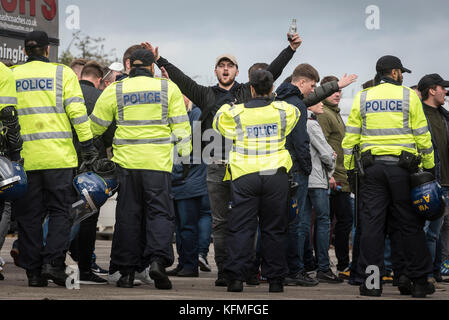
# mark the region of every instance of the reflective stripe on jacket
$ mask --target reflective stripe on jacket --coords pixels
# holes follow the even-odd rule
[[[12,71],[1,62],[0,63],[0,110],[8,106],[12,106],[16,107],[17,103],[17,97],[16,93],[14,75],[13,77]]]
[[[178,152],[181,156],[188,156],[191,151],[191,130],[183,97],[178,87],[170,80],[152,78],[148,76],[135,76],[115,83],[109,86],[98,99],[93,112],[90,117],[92,131],[95,137],[103,134],[115,118],[117,124],[117,128],[113,142],[114,156],[112,160],[124,168],[131,169],[141,169],[171,172],[173,165],[173,154],[174,144],[176,144]]]
[[[77,77],[69,67],[59,64],[37,61],[33,61],[12,68],[16,83],[16,88],[18,100],[18,111],[22,137],[24,142],[22,156],[25,160],[25,170],[42,170],[68,168],[73,168],[78,166],[77,154],[73,145],[71,125],[72,124],[81,142],[92,139],[89,123],[83,97]]]
[[[403,150],[416,155],[421,154],[423,167],[429,169],[434,167],[434,153],[427,121],[425,117],[420,99],[412,89],[402,86],[387,83],[383,83],[377,86],[361,91],[356,97],[346,127],[346,134],[342,144],[345,156],[345,167],[348,171],[354,168],[354,163],[352,152],[354,146],[360,144],[362,153],[371,150],[373,155],[388,155],[399,156]]]
[[[288,172],[292,166],[292,161],[289,152],[285,149],[286,137],[290,133],[298,122],[300,115],[300,111],[294,106],[284,102],[272,102],[271,104],[263,107],[255,108],[245,108],[244,104],[236,105],[235,106],[225,105],[218,111],[214,119],[213,128],[227,138],[234,141],[234,145],[229,157],[229,161],[232,180],[235,180],[244,175],[259,172],[268,172],[284,167]],[[230,176],[224,179],[229,180]]]

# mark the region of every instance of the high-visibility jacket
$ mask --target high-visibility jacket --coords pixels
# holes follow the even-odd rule
[[[247,108],[242,104],[232,106],[228,105],[222,106],[215,116],[213,123],[214,130],[218,132],[228,139],[233,140],[233,147],[229,156],[230,175],[226,175],[225,180],[235,180],[242,176],[253,173],[276,170],[283,167],[288,171],[290,171],[292,164],[291,156],[285,147],[286,139],[296,125],[300,116],[300,112],[298,108],[285,102],[277,101],[266,106],[254,108]]]
[[[23,145],[22,156],[25,160],[25,171],[73,168],[78,166],[77,154],[73,145],[71,124],[73,125],[80,141],[84,142],[92,139],[92,135],[81,89],[76,75],[69,67],[59,64],[40,61],[32,61],[19,66],[11,67],[16,81],[16,88],[18,100],[18,111],[22,137],[24,141]]]
[[[12,106],[17,107],[17,96],[15,86],[15,82],[14,77],[10,69],[0,62],[0,110],[8,106]]]
[[[434,153],[427,121],[423,111],[422,103],[416,93],[410,88],[389,83],[383,83],[374,87],[364,90],[356,95],[346,127],[346,133],[342,145],[345,156],[345,168],[351,171],[354,167],[354,160],[352,154],[355,145],[360,145],[361,153],[371,150],[373,155],[381,155],[400,156],[403,150],[415,155],[422,154],[422,166],[427,169],[434,168]]]
[[[102,94],[97,101],[93,112],[90,116],[92,133],[96,136],[102,135],[115,118],[117,126],[113,142],[113,161],[124,168],[171,172],[173,167],[173,152],[175,143],[180,156],[188,156],[192,149],[190,124],[182,94],[178,87],[171,81],[166,79],[158,79],[143,75],[124,79],[109,86]]]

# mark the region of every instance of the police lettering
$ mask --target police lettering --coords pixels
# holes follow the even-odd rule
[[[248,126],[247,128],[247,132],[248,138],[249,138],[270,137],[279,135],[278,134],[278,125],[276,124],[263,124],[265,125]]]
[[[33,91],[53,91],[54,85],[54,79],[50,78],[31,78],[33,79],[28,79],[16,80],[16,91],[18,92]]]
[[[138,92],[136,93],[129,93],[124,95],[124,105],[126,106],[130,105],[151,104],[160,104],[161,102],[161,93],[159,92]]]
[[[402,112],[403,101],[401,100],[372,100],[374,101],[369,101],[365,103],[366,111],[367,113],[384,112]]]

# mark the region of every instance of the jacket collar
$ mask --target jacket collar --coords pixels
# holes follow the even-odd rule
[[[82,84],[87,85],[85,86],[94,87],[95,89],[95,85],[91,82],[87,80],[80,80],[79,83]]]
[[[395,80],[389,77],[384,77],[386,76],[382,77],[381,78],[381,84],[383,83],[387,83],[400,86],[403,84],[401,84]]]
[[[262,107],[270,105],[273,101],[273,99],[264,97],[258,97],[252,99],[246,103],[245,102],[245,107],[248,108],[255,108]]]
[[[139,67],[135,68],[130,71],[129,78],[133,78],[139,76],[153,77],[153,74],[147,69]]]
[[[326,100],[323,101],[324,106],[328,108],[337,113],[340,113],[341,111],[341,109],[337,106],[339,105],[333,105],[331,104]]]
[[[238,82],[234,82],[233,86],[228,90],[225,89],[220,87],[217,83],[217,85],[213,87],[214,89],[223,93],[232,92],[236,90],[240,85]]]
[[[49,63],[50,61],[49,59],[43,56],[31,56],[27,59],[26,63],[35,61],[39,61]]]

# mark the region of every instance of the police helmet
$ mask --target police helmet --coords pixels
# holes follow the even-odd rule
[[[441,187],[432,174],[428,172],[419,172],[411,175],[411,195],[412,205],[418,215],[426,220],[432,221],[441,218],[445,211],[445,199],[443,195]]]
[[[76,176],[73,181],[73,185],[79,196],[79,201],[78,201],[72,205],[72,212],[73,224],[78,223],[99,211],[100,207],[106,202],[109,197],[109,191],[106,182],[98,175],[92,172],[87,172]]]
[[[27,190],[27,176],[23,167],[19,163],[11,161],[5,157],[0,156],[0,200],[9,201],[13,201],[23,197]]]
[[[92,167],[94,173],[98,175],[103,178],[106,183],[108,188],[109,196],[110,197],[114,195],[118,189],[119,184],[118,183],[117,175],[116,170],[116,165],[114,162],[107,159],[99,159],[95,161]]]

